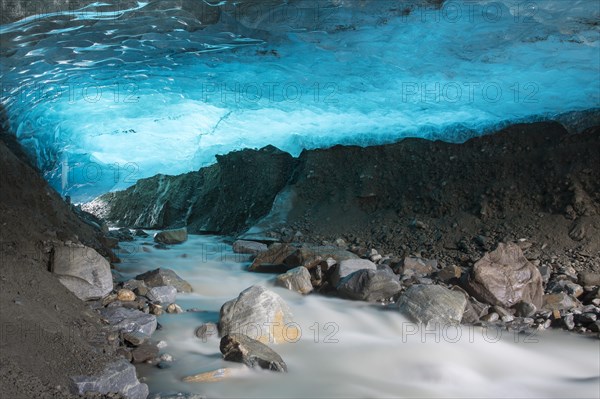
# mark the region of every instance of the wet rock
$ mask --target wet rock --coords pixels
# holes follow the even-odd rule
[[[306,294],[310,293],[313,289],[311,281],[311,277],[310,273],[307,268],[303,266],[299,266],[299,267],[292,269],[285,273],[280,275],[276,277],[275,284],[277,285],[302,294]]]
[[[537,309],[535,305],[531,303],[524,301],[519,301],[513,308],[515,311],[515,315],[519,317],[530,317],[534,315],[536,313]]]
[[[206,342],[210,337],[219,335],[218,334],[218,326],[214,323],[212,323],[208,322],[210,323],[205,323],[198,327],[195,331],[195,335],[204,342]]]
[[[177,289],[175,287],[166,285],[168,286],[163,286],[153,287],[149,290],[146,296],[151,301],[160,304],[171,304],[175,302],[177,293]]]
[[[102,317],[106,319],[113,329],[124,333],[127,332],[139,332],[150,337],[157,327],[157,321],[155,316],[144,313],[138,310],[128,309],[121,307],[112,307],[103,309],[100,312]]]
[[[399,298],[399,311],[414,321],[433,327],[460,323],[467,304],[467,300],[464,294],[460,292],[450,290],[438,285],[413,285]]]
[[[188,238],[187,229],[186,227],[178,229],[166,230],[159,232],[154,235],[154,241],[161,244],[179,244],[185,242]]]
[[[542,265],[538,266],[538,269],[542,278],[543,284],[547,284],[551,276],[552,270],[551,266],[547,265]]]
[[[337,267],[333,271],[330,280],[333,286],[337,286],[342,279],[347,276],[359,270],[366,269],[373,270],[377,270],[377,265],[369,260],[365,259],[348,259],[340,262]]]
[[[537,307],[541,307],[543,291],[541,274],[537,268],[526,259],[518,245],[510,243],[506,244],[500,243],[496,250],[485,254],[474,266],[472,275],[467,285],[473,296],[480,300],[491,304],[510,308],[520,301],[526,301],[532,303]]]
[[[576,299],[565,293],[561,291],[561,293],[550,294],[544,295],[543,300],[543,307],[544,309],[553,311],[558,310],[570,310],[574,308],[580,307],[581,305]]]
[[[355,259],[359,258],[355,254],[335,246],[323,245],[325,246],[319,246],[306,244],[297,249],[282,261],[288,268],[294,268],[299,266],[303,266],[310,270],[311,269],[329,259],[333,259],[337,263],[347,259]]]
[[[241,292],[237,298],[227,302],[221,307],[220,314],[219,327],[221,336],[237,333],[245,334],[264,343],[272,343],[293,342],[299,337],[299,331],[293,322],[291,311],[283,299],[275,293],[260,286],[253,286]]]
[[[149,312],[154,315],[157,316],[163,315],[164,309],[161,305],[155,304],[149,304]]]
[[[192,288],[190,284],[177,275],[173,270],[161,268],[159,268],[136,276],[136,280],[142,280],[148,287],[169,286],[175,287],[178,292],[192,292]]]
[[[136,229],[134,232],[134,236],[139,237],[145,238],[149,236],[149,234],[142,229]]]
[[[154,345],[147,343],[145,343],[137,347],[132,350],[132,363],[141,363],[152,360],[156,359],[158,356],[158,348]]]
[[[337,286],[338,293],[341,297],[355,300],[374,301],[382,301],[389,300],[401,291],[402,288],[397,276],[390,270],[378,270],[362,269],[350,274],[342,279]]]
[[[563,317],[562,318],[563,325],[564,325],[566,329],[571,330],[573,330],[575,327],[575,323],[573,314],[568,314]]]
[[[126,302],[136,301],[136,296],[133,291],[132,291],[128,289],[120,289],[117,293],[117,298],[119,301]]]
[[[51,264],[51,270],[58,278],[61,283],[78,297],[83,300],[89,300],[98,299],[103,297],[111,292],[113,288],[113,281],[109,262],[93,249],[88,247],[82,246],[71,245],[69,246],[56,246],[54,249]]]
[[[233,243],[233,251],[237,253],[246,254],[257,255],[268,250],[267,244],[259,243],[260,242],[242,240],[238,240]]]
[[[213,371],[201,373],[183,378],[182,381],[190,383],[191,382],[197,383],[216,382],[220,381],[230,376],[232,372],[232,370],[228,368],[222,368]]]
[[[148,293],[148,288],[144,281],[135,279],[134,279],[126,281],[122,285],[123,289],[128,289],[132,291],[137,295],[144,296]]]
[[[268,247],[267,251],[259,253],[255,258],[253,262],[247,270],[255,272],[278,273],[283,273],[290,269],[290,268],[284,265],[284,260],[297,249],[288,244],[274,243]]]
[[[168,305],[166,309],[166,312],[170,314],[179,314],[184,312],[182,308],[178,305],[174,303],[172,303]]]
[[[107,365],[103,372],[97,375],[91,376],[79,376],[71,378],[71,392],[78,395],[84,395],[88,392],[94,392],[102,394],[119,393],[129,399],[146,399],[149,393],[147,384],[141,384],[137,378],[135,367],[125,359],[121,359]]]
[[[242,363],[252,368],[258,367],[264,369],[280,372],[287,372],[287,366],[281,357],[274,351],[266,345],[243,334],[230,334],[225,336],[221,339],[220,346],[220,350],[225,360]]]

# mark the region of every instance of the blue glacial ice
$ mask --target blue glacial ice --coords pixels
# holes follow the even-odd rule
[[[215,161],[215,154],[272,144],[297,156],[303,149],[343,144],[366,145],[391,142],[407,136],[460,142],[511,122],[600,107],[600,3],[595,0],[499,1],[475,0],[446,1],[440,10],[425,4],[426,0],[395,1],[385,0],[280,0],[267,7],[264,2],[204,2],[222,10],[218,24],[203,24],[172,0],[166,0],[105,12],[100,2],[82,10],[40,15],[0,27],[2,98],[14,130],[54,187],[77,200],[84,200],[110,190],[123,188],[146,176],[188,172]]]

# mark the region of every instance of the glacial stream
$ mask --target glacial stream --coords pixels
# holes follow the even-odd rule
[[[138,366],[138,372],[149,386],[151,393],[195,392],[210,398],[359,397],[424,397],[429,398],[474,397],[597,398],[600,390],[600,341],[561,331],[541,331],[531,335],[465,326],[429,332],[407,320],[394,309],[385,309],[379,305],[322,296],[316,294],[305,296],[272,285],[272,275],[247,272],[250,257],[234,253],[223,237],[192,235],[186,243],[163,250],[154,248],[148,238],[120,244],[122,263],[116,267],[127,280],[140,273],[160,267],[171,268],[194,287],[192,294],[178,294],[177,302],[184,310],[195,309],[181,314],[165,314],[157,318],[163,327],[153,335],[153,339],[166,341],[168,346],[160,351],[175,357],[169,369],[143,364]],[[272,346],[287,363],[289,372],[284,374],[246,369],[240,364],[223,361],[219,348],[219,340],[215,335],[205,340],[195,337],[195,328],[206,322],[217,322],[221,305],[239,294],[242,290],[256,284],[263,285],[276,292],[288,303],[301,330],[301,338],[295,342]],[[187,383],[180,381],[184,377],[225,367],[234,369],[230,377],[214,383]]]

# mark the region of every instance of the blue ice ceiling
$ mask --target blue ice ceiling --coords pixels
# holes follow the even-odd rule
[[[325,147],[340,143],[365,145],[388,142],[410,136],[459,142],[508,122],[600,106],[600,42],[599,37],[600,3],[595,0],[501,1],[448,1],[438,10],[427,0],[392,1],[384,0],[300,0],[204,2],[204,9],[220,11],[218,23],[180,8],[181,2],[166,0],[109,9],[99,2],[82,10],[36,16],[1,27],[1,55],[2,99],[19,140],[35,155],[48,180],[61,192],[81,201],[109,190],[126,187],[142,177],[186,172],[214,162],[214,155],[234,150],[271,144],[296,155],[304,148]]]

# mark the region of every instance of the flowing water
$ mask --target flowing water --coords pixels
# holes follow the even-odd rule
[[[171,368],[163,369],[148,365],[138,365],[138,372],[145,377],[153,393],[191,392],[211,397],[293,398],[312,397],[424,397],[428,398],[473,397],[554,398],[577,397],[597,398],[600,390],[600,340],[560,331],[540,331],[532,335],[464,326],[433,331],[427,331],[409,322],[394,309],[385,310],[379,305],[314,295],[303,296],[272,285],[272,276],[248,272],[249,257],[233,253],[223,237],[192,235],[186,243],[161,250],[142,244],[152,239],[138,239],[131,243],[121,243],[123,262],[117,267],[126,279],[158,267],[171,268],[192,285],[195,292],[188,294],[178,294],[177,302],[185,309],[197,309],[193,312],[161,315],[158,319],[163,328],[154,334],[153,339],[166,341],[169,345],[160,353],[170,353],[175,359]],[[246,369],[239,364],[223,361],[219,349],[219,340],[215,335],[203,341],[195,336],[195,329],[204,322],[217,322],[221,304],[235,297],[244,289],[255,284],[264,285],[281,295],[289,305],[302,332],[299,341],[272,346],[288,364],[289,373],[283,374]],[[235,368],[229,379],[213,383],[183,383],[183,377],[223,367]]]

